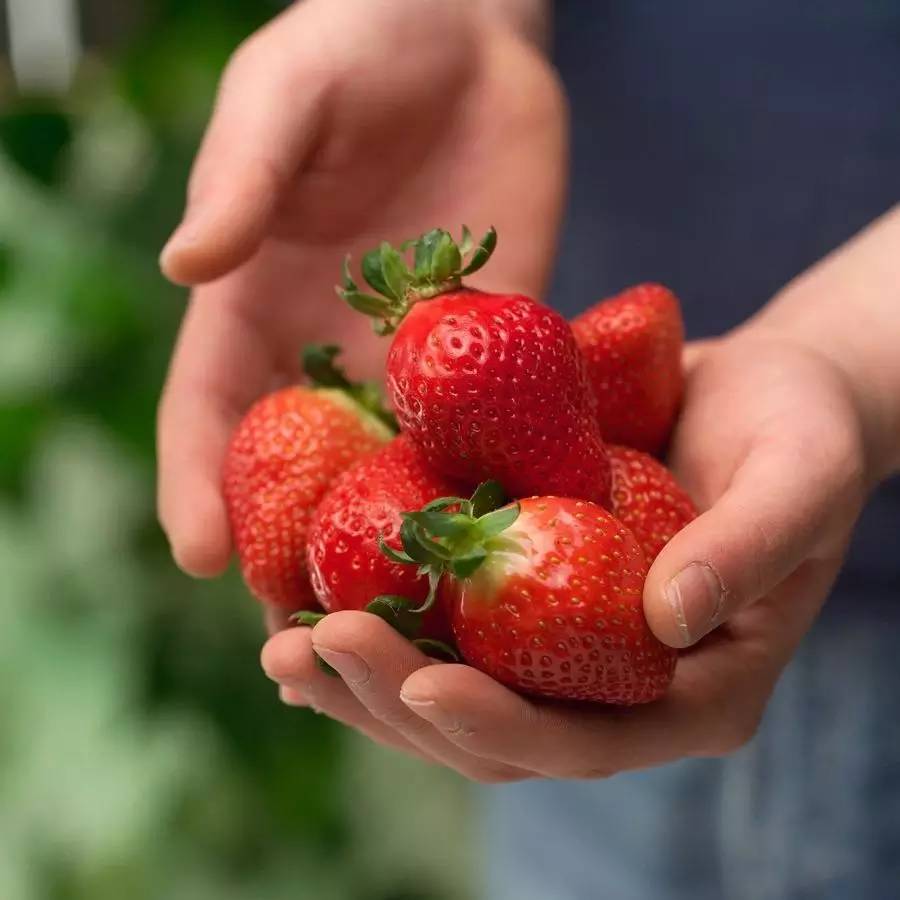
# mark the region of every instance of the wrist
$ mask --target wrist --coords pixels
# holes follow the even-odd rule
[[[896,351],[896,336],[900,331],[900,308],[896,287],[900,282],[900,206],[896,206],[785,287],[770,303],[741,330],[761,330],[804,346],[830,361],[844,376],[857,401],[876,480],[900,471],[900,355]]]
[[[883,378],[878,366],[860,357],[852,346],[839,341],[821,340],[822,336],[811,334],[801,318],[793,328],[788,319],[779,316],[776,328],[764,315],[737,330],[735,337],[779,343],[816,356],[831,368],[837,377],[835,384],[842,383],[855,413],[865,459],[866,482],[873,486],[900,469],[900,447],[897,440],[900,435],[900,413],[896,393],[890,389],[890,379]]]

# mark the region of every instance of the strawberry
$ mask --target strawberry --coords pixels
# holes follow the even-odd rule
[[[399,534],[402,511],[419,507],[444,495],[456,493],[459,487],[431,470],[408,439],[401,435],[343,473],[329,489],[316,510],[309,532],[307,556],[311,582],[319,603],[328,612],[344,609],[366,609],[377,596],[401,595],[418,604],[425,600],[428,586],[414,569],[391,560],[379,550],[381,541],[397,550],[401,549]],[[443,640],[450,639],[449,621],[441,605],[436,605],[425,615],[421,630],[423,636]]]
[[[652,563],[669,540],[697,516],[697,510],[687,493],[679,486],[671,472],[661,463],[646,453],[617,445],[607,445],[612,469],[612,485],[611,512],[633,532],[645,553],[648,563]]]
[[[666,444],[675,421],[683,390],[681,358],[684,336],[684,328],[678,300],[672,292],[659,284],[643,284],[628,289],[617,296],[598,303],[572,321],[571,326],[577,342],[587,362],[589,375],[597,400],[597,414],[601,432],[606,440],[653,453],[659,453]]]
[[[311,608],[316,604],[306,571],[306,535],[312,511],[333,479],[353,462],[382,445],[394,433],[376,407],[369,387],[350,384],[332,364],[337,347],[307,348],[304,365],[320,387],[291,386],[265,396],[252,407],[238,425],[227,450],[223,470],[223,489],[242,573],[249,590],[261,601],[290,610]]]
[[[401,530],[405,552],[388,551],[393,559],[416,564],[428,571],[432,584],[439,579],[439,595],[452,611],[452,628],[459,651],[470,664],[516,690],[532,695],[627,705],[649,702],[663,695],[673,677],[677,652],[661,643],[650,631],[643,614],[642,592],[648,565],[633,533],[602,507],[587,501],[548,496],[534,497],[484,513],[483,484],[470,501],[450,497],[405,516]]]
[[[384,296],[361,293],[346,267],[340,295],[355,308],[377,319],[379,333],[395,333],[387,362],[387,386],[401,428],[433,467],[448,477],[471,481],[496,477],[513,496],[553,493],[608,503],[610,472],[584,364],[569,325],[558,313],[523,295],[487,293],[463,287],[461,279],[483,267],[497,242],[492,228],[475,250],[467,228],[460,246],[443,230],[434,230],[413,241],[414,266],[411,271],[401,254],[387,243],[363,257],[362,270],[367,283]]]

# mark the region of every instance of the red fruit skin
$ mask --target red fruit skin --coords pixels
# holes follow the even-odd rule
[[[223,491],[243,577],[251,593],[261,601],[291,611],[316,608],[306,569],[306,535],[312,512],[333,479],[355,461],[379,448],[390,436],[387,428],[359,411],[338,391],[292,386],[270,394],[258,401],[239,423],[228,448],[223,469]]]
[[[318,506],[310,530],[307,556],[312,585],[319,602],[327,612],[346,609],[362,610],[375,597],[381,594],[402,595],[418,606],[425,600],[428,590],[428,579],[418,575],[415,567],[392,562],[379,550],[377,539],[380,533],[390,547],[400,550],[399,530],[402,512],[417,509],[440,496],[460,496],[460,486],[433,471],[407,438],[401,435],[374,454],[356,464],[339,477]],[[440,602],[424,616],[421,636],[447,641],[451,634],[445,605]]]
[[[643,284],[628,289],[615,297],[599,302],[572,321],[571,326],[577,342],[587,362],[587,370],[597,401],[597,415],[602,435],[606,441],[629,446],[652,453],[659,453],[667,443],[676,419],[683,392],[682,352],[684,340],[684,327],[678,300],[672,292],[659,284]]]
[[[471,578],[461,581],[445,578],[441,587],[453,612],[452,624],[457,645],[467,662],[517,691],[537,696],[627,705],[651,702],[664,694],[673,677],[677,653],[659,641],[650,630],[643,615],[642,592],[648,564],[633,534],[604,509],[590,502],[542,496],[521,501],[520,517],[505,534],[519,542],[525,554],[493,552]]]
[[[612,485],[611,512],[632,531],[642,548],[650,565],[670,539],[698,516],[697,510],[688,494],[681,488],[670,471],[661,463],[646,453],[617,445],[607,445],[612,469]]]
[[[481,293],[465,289],[416,303],[398,328],[387,360],[387,387],[402,430],[419,448],[430,464],[447,476],[475,482],[490,478],[499,480],[511,497],[555,494],[608,502],[610,475],[604,446],[593,411],[594,400],[571,328],[559,314],[524,296]]]

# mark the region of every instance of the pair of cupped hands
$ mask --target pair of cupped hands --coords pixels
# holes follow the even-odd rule
[[[387,344],[374,337],[365,318],[343,308],[332,292],[345,253],[359,254],[382,239],[401,240],[432,227],[497,226],[501,239],[490,271],[476,285],[540,296],[550,268],[565,185],[566,115],[564,98],[552,70],[525,29],[464,4],[309,0],[282,15],[239,47],[224,75],[217,103],[191,177],[186,215],[162,254],[166,276],[193,289],[159,410],[159,513],[177,563],[194,576],[215,576],[228,564],[231,548],[219,471],[230,432],[253,401],[276,386],[298,379],[298,349],[308,340],[342,343],[353,375],[377,377]],[[683,650],[669,695],[654,704],[622,711],[566,707],[527,700],[466,665],[434,664],[373,614],[338,612],[311,629],[294,627],[272,613],[261,663],[288,705],[312,707],[373,739],[490,783],[536,777],[598,777],[686,757],[728,754],[752,738],[777,679],[827,597],[870,482],[864,413],[842,369],[818,351],[772,327],[764,316],[719,339],[687,346],[687,392],[669,462],[703,513],[667,545],[650,570],[644,593],[645,613],[658,638]],[[785,290],[818,290],[848,263],[840,253]],[[329,678],[314,665],[315,651],[343,676]]]

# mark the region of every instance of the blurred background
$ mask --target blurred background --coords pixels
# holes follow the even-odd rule
[[[467,897],[473,838],[468,827],[467,794],[457,778],[364,744],[315,714],[282,707],[257,664],[263,635],[257,609],[233,573],[214,583],[193,582],[174,569],[154,516],[154,418],[156,401],[185,296],[158,275],[156,254],[179,215],[189,165],[209,110],[219,72],[236,44],[279,9],[273,0],[0,0],[0,421],[0,897],[9,900],[314,898],[320,900],[455,900]]]

